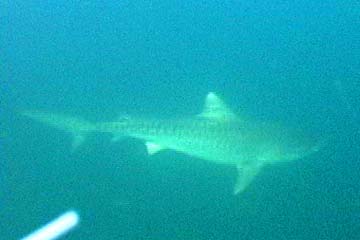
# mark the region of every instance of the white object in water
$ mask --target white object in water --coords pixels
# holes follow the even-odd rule
[[[27,236],[21,239],[22,240],[52,240],[56,239],[66,233],[77,225],[79,221],[79,215],[74,211],[68,211],[39,229],[35,231]]]

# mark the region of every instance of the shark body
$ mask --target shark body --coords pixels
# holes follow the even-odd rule
[[[109,122],[92,123],[78,118],[50,113],[35,111],[24,111],[23,115],[68,132],[73,135],[73,148],[77,148],[84,140],[87,134],[91,132],[105,132],[113,134],[115,141],[123,136],[128,136],[144,140],[149,154],[153,154],[164,149],[171,149],[215,163],[232,165],[237,168],[238,174],[234,190],[234,195],[243,192],[265,165],[296,160],[304,157],[318,150],[316,143],[299,132],[287,129],[273,123],[257,123],[242,119],[232,112],[224,102],[215,94],[211,92],[206,96],[204,110],[193,118],[166,120],[132,118],[128,117]]]

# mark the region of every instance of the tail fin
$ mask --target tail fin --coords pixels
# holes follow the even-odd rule
[[[84,141],[87,135],[92,132],[96,130],[95,125],[83,119],[69,116],[60,114],[55,114],[46,112],[38,111],[24,111],[20,114],[34,120],[41,122],[58,129],[72,134],[73,139],[72,140],[72,150],[76,150]]]

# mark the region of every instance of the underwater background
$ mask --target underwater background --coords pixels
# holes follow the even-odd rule
[[[322,0],[222,1],[78,1],[6,1],[0,1],[0,105],[0,140],[0,239],[19,239],[69,209],[78,211],[81,218],[80,226],[61,239],[147,239],[151,240],[302,239],[360,239],[360,169],[359,154],[360,58],[359,1]],[[71,140],[68,134],[21,117],[18,111],[36,109],[66,113],[96,121],[112,120],[123,114],[163,117],[192,116],[201,111],[206,94],[211,91],[217,92],[237,113],[243,112],[263,121],[276,121],[308,131],[330,140],[319,152],[299,161],[267,167],[242,195],[234,196],[232,190],[237,172],[232,166],[218,165],[171,151],[148,156],[142,141],[126,138],[113,144],[108,134],[93,134],[76,152],[71,152]]]

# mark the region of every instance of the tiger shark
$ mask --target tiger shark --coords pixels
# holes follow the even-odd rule
[[[248,187],[264,166],[301,159],[318,150],[318,144],[314,140],[295,130],[283,127],[278,124],[252,121],[246,118],[242,118],[236,114],[225,104],[223,100],[211,91],[206,97],[203,111],[198,115],[182,119],[148,119],[132,117],[122,117],[114,121],[95,123],[76,117],[39,111],[24,111],[20,114],[72,134],[72,148],[75,149],[81,145],[89,133],[98,132],[111,133],[115,141],[122,137],[127,136],[143,140],[150,155],[165,149],[171,149],[201,159],[219,164],[233,165],[238,171],[237,177],[233,192],[235,194],[242,193]]]

